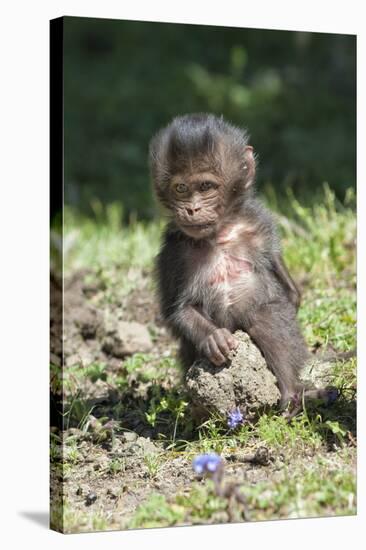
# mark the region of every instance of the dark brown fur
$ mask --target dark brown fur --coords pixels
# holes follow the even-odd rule
[[[256,165],[254,154],[245,132],[212,115],[201,114],[178,117],[152,139],[150,150],[150,165],[157,197],[168,209],[172,218],[165,231],[162,247],[157,260],[157,271],[162,315],[175,336],[180,340],[180,356],[184,367],[188,368],[195,359],[204,356],[218,366],[224,363],[230,350],[237,345],[232,334],[238,328],[246,331],[257,345],[277,379],[284,405],[303,391],[298,375],[308,357],[308,351],[298,325],[296,314],[300,301],[300,294],[284,263],[274,220],[271,214],[254,196],[253,187]]]

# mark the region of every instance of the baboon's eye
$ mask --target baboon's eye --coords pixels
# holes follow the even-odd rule
[[[214,186],[213,182],[207,181],[203,181],[200,185],[200,191],[204,192],[214,187]]]
[[[179,193],[184,193],[186,192],[188,188],[186,184],[184,183],[178,183],[177,185],[176,183],[175,190]]]

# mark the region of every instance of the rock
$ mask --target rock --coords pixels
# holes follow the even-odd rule
[[[97,499],[97,495],[93,492],[90,492],[86,497],[85,501],[85,505],[88,506],[92,505]]]
[[[128,450],[130,454],[141,456],[157,454],[161,451],[159,449],[149,438],[139,437],[136,441],[132,443]],[[128,444],[125,445],[128,446]]]
[[[334,365],[328,362],[320,361],[322,360],[315,357],[310,359],[303,369],[300,377],[303,382],[310,387],[320,388],[324,388],[329,385],[332,381],[334,370]]]
[[[77,352],[71,354],[65,353],[65,366],[69,367],[77,365],[83,366],[87,366],[94,362],[98,356],[95,350],[91,348],[83,341],[81,341],[78,346]]]
[[[78,364],[79,362],[80,364],[80,358],[78,354],[73,354],[67,357],[65,363],[67,367],[70,367]]]
[[[118,321],[112,324],[109,319],[107,333],[103,341],[103,350],[107,353],[115,357],[121,358],[139,352],[143,353],[148,352],[152,349],[153,345],[149,332],[145,326],[136,322],[132,322]]]
[[[138,436],[135,432],[131,431],[126,431],[121,434],[121,438],[124,443],[129,443],[133,442],[137,440]]]
[[[57,354],[51,352],[50,355],[50,363],[58,367],[61,366],[61,359],[59,355],[55,355]]]
[[[78,308],[74,313],[74,317],[76,324],[85,340],[95,338],[100,327],[102,322],[102,317],[100,312],[96,308],[83,304],[83,306]]]
[[[85,384],[86,388],[85,389],[85,397],[92,399],[96,402],[111,401],[110,396],[110,385],[105,381],[98,378],[95,382],[89,381]]]
[[[193,403],[199,411],[200,416],[205,416],[209,412],[226,414],[238,407],[242,410],[254,412],[275,405],[279,400],[280,396],[275,377],[268,368],[264,359],[259,350],[251,340],[249,336],[241,331],[237,331],[235,335],[239,342],[238,348],[231,353],[227,366],[221,367],[216,367],[206,360],[197,361],[191,366],[186,375],[186,384]]]

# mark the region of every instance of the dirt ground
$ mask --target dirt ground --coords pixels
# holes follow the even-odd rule
[[[177,401],[186,398],[181,375],[175,363],[176,344],[162,325],[148,275],[142,277],[137,289],[115,302],[105,301],[103,285],[87,271],[80,271],[65,281],[64,321],[62,338],[62,296],[60,283],[52,277],[51,332],[51,491],[53,526],[68,532],[91,530],[116,529],[127,527],[138,506],[156,492],[169,499],[178,493],[187,493],[196,477],[192,469],[193,452],[188,445],[181,450],[178,441],[191,441],[198,437],[191,422],[178,422],[169,409],[160,411],[155,422],[147,422],[147,415],[154,413],[153,404],[166,395],[173,395]],[[251,444],[223,453],[226,460],[226,474],[233,482],[255,484],[267,480],[281,480],[289,464],[285,453],[270,454],[267,464],[263,465],[243,461],[242,456],[255,450]],[[131,326],[135,337],[133,350],[124,351],[123,331],[128,331],[130,323],[139,323]],[[347,467],[354,470],[356,457],[355,448],[350,444],[347,448]],[[317,451],[317,456],[338,460],[330,446]],[[300,469],[313,459],[313,454],[296,457],[296,468]],[[139,353],[142,367],[127,361]],[[218,521],[227,521],[227,517],[217,517]]]

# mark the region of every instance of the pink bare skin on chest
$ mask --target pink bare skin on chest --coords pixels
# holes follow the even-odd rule
[[[219,308],[223,316],[229,312],[229,308],[240,301],[249,303],[251,297],[253,293],[256,282],[254,275],[254,264],[251,228],[241,221],[235,223],[227,224],[215,235],[200,246],[190,249],[187,265],[188,269],[187,275],[190,281],[187,286],[192,301],[202,304],[208,315],[212,315],[217,309],[217,304],[220,304]]]
[[[244,225],[239,223],[227,226],[220,231],[216,238],[216,253],[215,260],[212,264],[210,271],[210,276],[208,282],[211,285],[223,283],[233,284],[242,275],[253,272],[253,263],[245,256],[243,251],[237,249],[238,236],[243,233]]]

